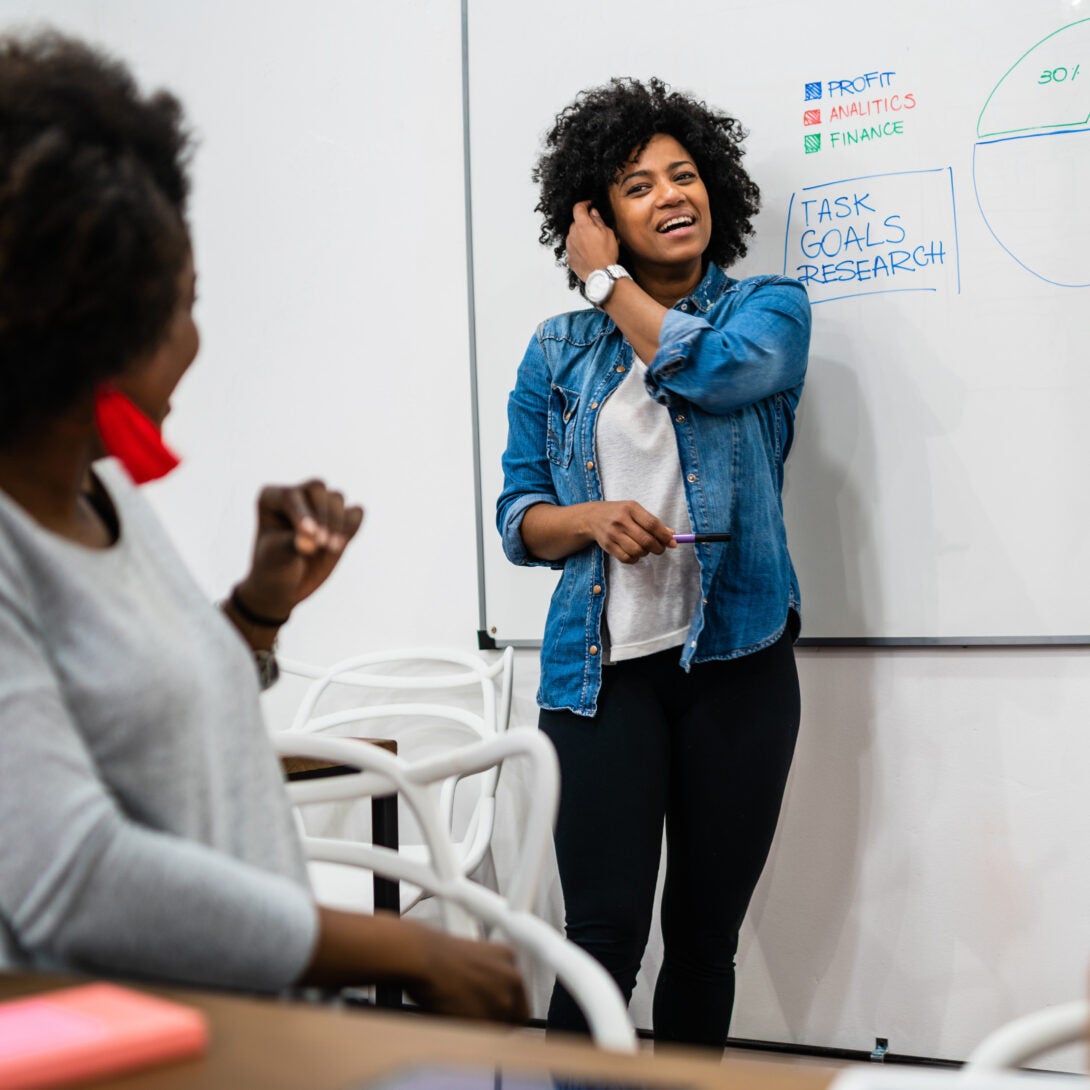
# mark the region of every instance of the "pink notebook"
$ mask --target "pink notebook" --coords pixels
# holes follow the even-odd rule
[[[111,984],[99,983],[79,986],[0,1003],[0,1090],[29,1090],[87,1080],[130,1069],[194,1056],[205,1051],[209,1034],[205,1018],[198,1010]]]

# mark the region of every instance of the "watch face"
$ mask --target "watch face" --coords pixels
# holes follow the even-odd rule
[[[585,284],[585,294],[588,301],[597,306],[606,301],[611,293],[614,281],[604,269],[597,269],[590,273]]]

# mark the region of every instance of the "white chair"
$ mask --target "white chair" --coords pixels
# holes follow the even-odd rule
[[[509,725],[513,672],[513,649],[509,647],[493,662],[460,650],[431,648],[375,652],[347,658],[325,669],[288,659],[280,662],[282,672],[311,680],[291,723],[290,731],[307,734],[331,732],[398,739],[408,728],[429,731],[449,726],[459,742],[485,740],[505,733]],[[456,856],[463,874],[472,874],[488,856],[494,827],[498,767],[492,767],[459,785],[459,778],[449,777],[440,786],[439,808],[453,837]],[[321,903],[366,908],[367,884],[357,869],[314,866],[311,877]],[[317,714],[318,706],[341,685],[351,694],[349,707]],[[413,883],[401,883],[401,909],[406,912],[429,893]],[[402,693],[443,691],[448,703],[396,700]],[[423,844],[404,844],[402,855],[420,861],[427,857]],[[466,694],[476,707],[465,707],[449,702],[454,695]],[[460,834],[454,834],[456,791],[459,817],[464,824]],[[377,702],[362,701],[377,694]]]
[[[636,1037],[622,997],[613,980],[595,960],[530,911],[547,856],[558,800],[558,769],[553,747],[537,731],[519,730],[413,763],[371,745],[353,740],[285,733],[272,736],[281,755],[309,757],[354,767],[361,771],[331,778],[291,783],[287,791],[296,806],[397,792],[414,814],[426,841],[427,859],[421,860],[387,848],[345,840],[303,837],[307,858],[361,867],[413,885],[437,897],[443,926],[454,933],[476,937],[481,933],[480,923],[554,971],[583,1011],[595,1043],[604,1048],[627,1052],[636,1051]],[[534,800],[509,890],[503,895],[470,880],[451,838],[447,819],[437,806],[429,785],[497,769],[502,760],[521,754],[532,762],[530,788]]]
[[[1090,1030],[1090,1004],[1085,1000],[1076,1000],[1040,1010],[1010,1021],[991,1033],[972,1051],[963,1068],[963,1074],[974,1075],[1019,1067],[1038,1055],[1064,1045],[1087,1041]]]

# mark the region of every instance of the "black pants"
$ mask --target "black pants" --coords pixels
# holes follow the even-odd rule
[[[688,675],[678,665],[678,649],[604,667],[598,714],[593,718],[542,710],[539,725],[558,749],[561,771],[561,801],[555,841],[565,903],[567,936],[606,966],[627,1000],[633,990],[649,932],[665,820],[667,865],[661,915],[664,957],[654,996],[653,1019],[656,1040],[724,1047],[734,998],[734,962],[740,926],[771,845],[798,730],[799,692],[791,638],[787,632],[774,646],[741,659],[695,665]],[[586,1021],[569,995],[559,984],[553,994],[548,1020],[549,1028],[586,1033]]]

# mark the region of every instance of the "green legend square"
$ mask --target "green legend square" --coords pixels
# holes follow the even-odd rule
[[[821,134],[818,133],[804,135],[804,149],[806,154],[820,152],[821,148]]]

